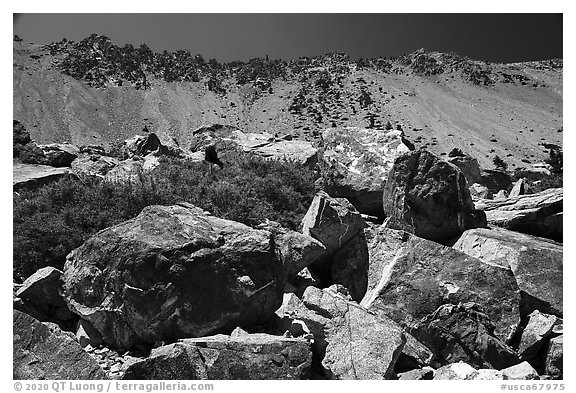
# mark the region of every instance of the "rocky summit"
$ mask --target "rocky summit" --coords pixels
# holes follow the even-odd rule
[[[13,70],[13,375],[15,379],[260,380],[301,379],[448,380],[563,380],[563,246],[562,59],[509,64],[487,63],[455,54],[420,50],[400,57],[352,60],[340,52],[290,61],[259,59],[221,64],[184,51],[155,53],[145,45],[118,47],[109,38],[95,34],[78,42],[65,40],[42,46],[15,40]]]

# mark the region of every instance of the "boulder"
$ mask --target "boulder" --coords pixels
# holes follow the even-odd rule
[[[560,321],[556,316],[540,313],[537,309],[529,315],[529,320],[527,326],[524,328],[518,348],[518,352],[523,360],[529,360],[537,356],[539,351],[545,346],[547,340],[553,334],[552,331],[555,325]]]
[[[446,304],[439,307],[436,311],[417,322],[409,331],[436,354],[439,361],[444,364],[462,361],[479,368],[491,368],[500,369],[520,363],[519,359],[514,350],[494,335],[495,327],[486,314],[474,303],[461,303],[457,305]]]
[[[507,173],[502,171],[496,170],[490,170],[486,169],[481,172],[481,179],[479,183],[485,185],[493,194],[498,192],[500,190],[510,190],[512,183],[511,176]]]
[[[409,330],[422,319],[432,314],[442,305],[472,302],[478,304],[496,327],[494,333],[497,338],[508,343],[520,323],[518,287],[510,270],[499,266],[485,263],[464,253],[428,240],[397,230],[382,228],[374,236],[369,244],[370,266],[368,278],[368,290],[360,304],[378,315],[385,315]]]
[[[527,190],[526,179],[524,178],[520,178],[514,185],[511,190],[509,196],[511,198],[527,194]]]
[[[172,344],[154,349],[148,358],[131,364],[125,372],[124,379],[170,379],[251,380],[305,379],[309,378],[312,355],[309,343],[301,339],[287,338],[265,334],[241,334],[234,337],[223,335],[185,339]]]
[[[96,154],[82,154],[71,163],[72,171],[77,174],[82,174],[102,177],[119,164],[119,160],[115,158]]]
[[[458,167],[463,174],[469,186],[475,183],[481,183],[481,178],[480,168],[478,160],[469,155],[465,154],[459,155],[461,154],[450,156],[450,152],[447,161],[454,165]]]
[[[37,271],[25,280],[23,284],[16,293],[17,297],[25,301],[38,311],[35,317],[41,316],[41,321],[56,321],[61,324],[65,324],[74,318],[73,314],[69,311],[65,302],[61,294],[61,271],[52,267],[44,267]]]
[[[51,328],[28,315],[14,309],[13,314],[13,379],[18,380],[32,379],[37,380],[79,380],[106,379],[106,375],[95,360],[90,357],[75,340],[55,326]]]
[[[446,242],[458,236],[466,229],[486,226],[485,214],[475,209],[463,174],[457,167],[439,158],[430,152],[422,149],[405,154],[397,158],[391,171],[384,190],[383,199],[384,211],[386,215],[406,223],[414,228],[414,232],[417,236],[438,242]]]
[[[261,157],[271,159],[281,159],[295,162],[312,167],[316,164],[318,149],[309,142],[301,140],[292,140],[278,139],[266,132],[258,133],[246,133],[235,127],[227,125],[214,124],[201,127],[195,130],[190,145],[190,150],[193,152],[204,151],[204,147],[208,145],[214,145],[218,151],[227,150],[233,148],[238,148],[246,152],[250,152]]]
[[[26,129],[23,124],[16,120],[13,120],[13,145],[25,145],[31,142],[32,141],[29,133]]]
[[[76,329],[75,337],[79,344],[84,348],[88,346],[97,347],[103,344],[102,336],[94,326],[89,322],[83,319],[79,319]]]
[[[105,342],[113,347],[123,349],[139,343],[150,343],[187,337],[197,337],[224,331],[231,331],[234,327],[262,323],[272,316],[281,303],[285,277],[285,267],[277,257],[271,232],[253,229],[243,224],[215,217],[192,205],[186,203],[172,206],[147,206],[137,217],[99,232],[68,255],[63,274],[64,295],[70,309],[93,325],[102,335]]]
[[[110,182],[133,182],[137,183],[141,178],[141,176],[144,170],[143,166],[144,164],[144,159],[138,156],[132,156],[134,157],[121,161],[119,161],[116,166],[109,170],[104,177],[104,179]]]
[[[509,196],[508,192],[505,190],[500,190],[494,195],[492,199],[497,200],[507,199]],[[489,199],[491,198],[486,198]],[[485,197],[484,199],[486,199]]]
[[[70,167],[72,162],[78,157],[79,153],[79,148],[75,145],[64,143],[51,143],[53,144],[37,145],[43,152],[46,159],[46,164],[56,167]]]
[[[546,374],[558,379],[563,379],[563,335],[559,336],[551,339],[548,347],[545,364],[545,372]]]
[[[475,199],[490,199],[492,198],[492,194],[489,189],[485,186],[477,183],[473,183],[469,188],[469,191],[472,198]]]
[[[68,168],[57,168],[50,166],[44,165],[13,163],[13,191],[28,190],[34,190],[39,188],[44,185],[55,182],[71,173]]]
[[[476,208],[484,211],[489,224],[495,226],[502,227],[511,230],[548,238],[562,242],[563,233],[562,228],[562,215],[557,215],[563,211],[563,188],[557,188],[543,191],[539,193],[519,196],[502,200],[479,200],[475,202]]]
[[[508,378],[506,377],[502,371],[491,369],[480,369],[478,370],[477,370],[468,377],[469,380],[507,380]]]
[[[333,379],[394,379],[394,368],[406,342],[406,335],[399,326],[386,317],[381,318],[371,314],[354,302],[348,299],[334,288],[321,290],[314,287],[307,287],[302,301],[292,294],[286,294],[282,308],[276,312],[283,317],[296,318],[304,322],[314,337],[312,349],[321,362],[326,377]]]
[[[501,370],[505,377],[510,380],[539,380],[540,378],[537,372],[528,362],[524,361],[524,362],[518,364]]]
[[[316,261],[323,261],[327,256],[326,247],[319,241],[310,236],[284,228],[278,223],[273,221],[267,220],[267,222],[259,225],[257,229],[262,229],[271,232],[274,236],[275,246],[278,254],[278,258],[281,259],[286,267],[287,281],[293,284],[300,272],[308,266]]]
[[[157,135],[154,133],[150,133],[145,135],[136,135],[133,137],[124,141],[121,151],[124,158],[130,158],[135,155],[143,157],[150,153],[154,152],[159,153],[165,149]]]
[[[395,160],[398,156],[411,150],[404,140],[402,131],[388,131],[350,127],[344,128],[332,128],[325,130],[322,134],[323,148],[319,162],[324,189],[333,197],[346,198],[354,205],[359,212],[382,217],[383,213],[382,202],[382,193],[389,173]]]
[[[326,249],[327,257],[309,265],[310,271],[315,274],[325,283],[331,284],[335,283],[343,285],[350,291],[352,298],[358,301],[362,299],[366,291],[368,268],[368,257],[366,241],[363,229],[365,224],[359,212],[345,198],[332,198],[324,192],[318,192],[314,198],[309,209],[302,220],[302,230],[303,234],[311,237],[323,244]]]
[[[454,245],[453,248],[483,261],[488,264],[498,265],[511,270],[522,293],[521,310],[525,316],[537,309],[543,312],[561,316],[563,312],[563,245],[553,241],[500,228],[490,229],[473,229],[466,231]],[[546,270],[546,274],[541,273]]]
[[[423,368],[419,369],[415,369],[398,374],[398,380],[429,380],[433,379],[435,371],[433,368],[427,366]]]
[[[469,378],[476,373],[476,370],[471,366],[466,363],[462,362],[452,363],[453,364],[446,365],[436,370],[433,380],[464,380]]]

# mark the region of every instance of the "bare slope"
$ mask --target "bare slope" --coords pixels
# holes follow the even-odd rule
[[[248,132],[266,131],[280,136],[290,134],[309,140],[319,140],[321,130],[333,126],[370,126],[370,114],[375,127],[383,129],[389,120],[394,128],[400,126],[417,147],[424,146],[439,154],[446,154],[455,146],[476,157],[483,167],[493,167],[492,158],[497,154],[514,167],[528,165],[523,159],[533,163],[544,161],[548,154],[542,143],[551,143],[562,146],[562,66],[550,66],[545,62],[489,65],[495,84],[472,84],[461,71],[450,69],[438,74],[427,75],[413,64],[426,53],[427,59],[440,54],[419,51],[395,62],[393,68],[387,72],[349,62],[322,58],[318,66],[307,70],[302,74],[271,80],[271,89],[261,89],[252,84],[238,85],[233,77],[222,81],[227,93],[218,94],[208,89],[204,80],[197,82],[167,82],[150,77],[150,90],[140,90],[127,83],[120,86],[111,83],[101,88],[89,87],[87,83],[63,74],[56,67],[63,54],[51,55],[47,48],[21,43],[14,43],[14,118],[24,124],[35,141],[43,143],[68,141],[79,145],[90,144],[107,144],[139,134],[145,125],[163,139],[174,138],[185,148],[194,129],[208,123],[232,124]],[[327,71],[333,83],[328,89],[322,88],[318,81],[320,73]],[[299,112],[290,109],[296,101],[305,109]]]

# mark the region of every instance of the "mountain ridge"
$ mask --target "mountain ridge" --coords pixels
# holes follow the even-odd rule
[[[155,54],[147,61],[134,60],[129,53],[139,53],[140,48],[116,47],[106,37],[94,35],[78,43],[66,41],[42,46],[14,42],[14,119],[21,121],[39,143],[70,142],[80,145],[98,144],[106,146],[142,133],[144,126],[165,141],[175,141],[186,149],[194,129],[206,124],[229,124],[248,132],[266,132],[280,137],[288,134],[320,144],[320,135],[325,128],[355,126],[379,129],[400,128],[417,147],[425,147],[443,156],[456,147],[476,157],[483,167],[492,167],[493,156],[498,155],[514,167],[540,162],[549,156],[545,144],[562,145],[562,59],[504,64],[477,61],[451,53],[427,52],[422,49],[393,59],[361,59],[352,62],[345,54],[335,53],[292,61],[254,59],[250,61],[219,64],[183,51]]]

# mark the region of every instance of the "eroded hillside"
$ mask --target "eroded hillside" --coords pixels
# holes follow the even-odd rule
[[[562,60],[509,64],[485,63],[450,54],[420,51],[399,58],[352,61],[345,55],[337,54],[288,62],[263,60],[223,65],[186,54],[147,54],[149,60],[136,62],[131,55],[139,50],[118,49],[104,37],[91,36],[80,43],[65,42],[44,46],[14,42],[13,116],[25,125],[34,140],[43,143],[68,141],[78,145],[98,144],[105,145],[140,134],[145,126],[165,141],[174,138],[183,149],[188,147],[193,130],[204,124],[217,123],[234,125],[247,132],[264,131],[281,136],[286,134],[312,141],[319,141],[321,132],[328,127],[355,126],[379,129],[401,128],[417,147],[426,147],[437,154],[446,155],[454,146],[477,158],[482,166],[491,168],[493,156],[499,155],[513,168],[544,161],[549,155],[544,143],[562,146],[563,127],[562,90]],[[166,72],[174,69],[178,71],[173,75]]]

